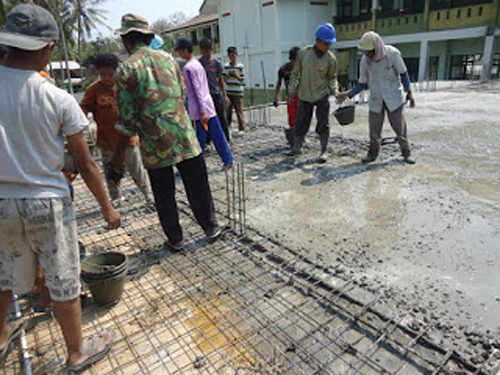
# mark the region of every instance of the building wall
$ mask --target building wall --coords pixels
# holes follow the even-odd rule
[[[239,52],[239,61],[246,66],[246,86],[248,93],[246,100],[247,105],[257,104],[266,99],[266,90],[269,102],[273,100],[278,68],[288,60],[288,52],[290,48],[296,45],[300,47],[314,43],[314,33],[316,28],[320,23],[331,22],[335,4],[334,0],[313,1],[309,0],[220,0],[218,7],[221,42],[224,63],[228,61],[227,57],[224,52],[231,45],[236,46]]]
[[[492,3],[490,4],[485,4],[473,5],[465,7],[442,10],[430,12],[429,19],[429,30],[444,30],[457,28],[470,27],[484,25],[495,24],[496,14],[496,5]]]
[[[393,9],[374,10],[370,19],[362,20],[357,14],[341,15],[335,19],[340,22],[336,26],[339,41],[335,46],[340,49],[344,58],[350,50],[349,66],[340,65],[339,72],[344,83],[355,80],[357,76],[357,64],[360,58],[354,53],[358,40],[365,31],[372,30],[377,31],[387,43],[391,43],[401,50],[409,68],[412,79],[449,79],[453,60],[455,65],[460,56],[469,56],[465,60],[474,60],[473,78],[477,76],[479,65],[488,60],[491,43],[494,57],[492,64],[498,67],[500,51],[500,31],[499,27],[500,17],[500,0],[482,1],[462,1],[460,7],[441,9],[431,0],[425,0],[423,11],[420,6],[417,13],[413,13],[408,7],[399,12],[395,3]],[[482,79],[487,76],[486,71],[482,71]],[[340,60],[340,64],[345,64],[345,58]],[[422,60],[421,56],[426,56],[426,60]],[[377,0],[371,3],[377,5]]]

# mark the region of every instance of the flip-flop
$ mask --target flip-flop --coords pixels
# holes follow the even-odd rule
[[[26,322],[22,322],[17,328],[13,329],[10,335],[7,340],[4,348],[0,353],[0,362],[4,361],[9,351],[12,341],[16,339],[22,332],[26,325]]]
[[[111,334],[111,340],[107,345],[102,351],[98,352],[98,347],[102,336],[102,332],[94,334],[91,338],[86,339],[85,342],[91,341],[90,345],[91,345],[90,349],[89,356],[86,360],[79,364],[74,366],[67,365],[67,370],[71,372],[79,372],[102,359],[107,355],[111,348],[115,340],[115,334],[113,330],[108,330]]]

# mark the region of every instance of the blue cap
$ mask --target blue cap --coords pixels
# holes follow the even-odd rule
[[[328,23],[324,23],[324,24],[319,25],[315,33],[316,38],[320,39],[326,43],[332,43],[336,42],[336,33],[335,29],[332,24]]]

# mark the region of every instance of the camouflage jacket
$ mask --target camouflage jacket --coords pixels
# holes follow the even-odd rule
[[[119,132],[127,136],[139,135],[141,152],[145,167],[149,169],[156,169],[170,166],[199,155],[201,151],[196,135],[184,105],[185,96],[179,68],[172,56],[166,52],[153,50],[145,45],[135,49],[132,54],[118,69],[116,75],[117,96],[119,109],[119,122],[116,127]]]

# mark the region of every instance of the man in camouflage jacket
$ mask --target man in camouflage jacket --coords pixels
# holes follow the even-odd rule
[[[123,168],[123,156],[122,145],[126,145],[127,138],[138,134],[140,141],[140,147],[144,165],[148,171],[155,199],[155,204],[162,227],[168,238],[168,245],[175,250],[181,250],[184,244],[182,230],[179,223],[178,212],[175,197],[175,180],[172,166],[176,166],[182,178],[190,206],[198,222],[210,240],[215,240],[222,232],[216,221],[214,206],[208,180],[206,167],[197,138],[184,105],[185,94],[182,83],[179,67],[171,55],[163,51],[150,49],[149,45],[154,34],[144,18],[131,14],[127,14],[122,17],[122,27],[115,32],[120,35],[125,48],[130,56],[118,69],[116,75],[117,94],[119,110],[119,123],[117,127],[120,134],[119,144],[112,163],[112,170],[119,173]]]

